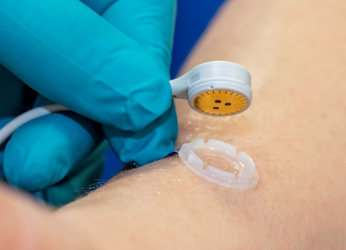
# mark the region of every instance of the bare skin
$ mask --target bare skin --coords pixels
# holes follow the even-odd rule
[[[5,189],[0,191],[0,249],[21,249],[29,244],[25,249],[170,249],[346,249],[346,214],[345,209],[346,189],[346,160],[343,152],[346,147],[345,124],[346,117],[345,80],[346,50],[345,43],[346,3],[337,0],[325,1],[300,0],[286,1],[262,0],[235,0],[227,3],[194,51],[184,68],[183,73],[200,63],[213,60],[228,60],[244,65],[252,73],[254,98],[251,108],[244,113],[233,117],[218,118],[201,115],[191,110],[185,101],[176,101],[179,123],[179,134],[177,146],[200,137],[218,139],[232,144],[252,157],[260,176],[259,184],[252,190],[242,191],[226,188],[210,182],[196,175],[180,162],[177,155],[120,175],[103,187],[83,198],[53,213],[25,198]]]

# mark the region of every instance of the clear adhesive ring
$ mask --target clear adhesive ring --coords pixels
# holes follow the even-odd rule
[[[195,140],[188,144],[183,145],[179,152],[179,156],[186,166],[188,167],[197,174],[211,181],[227,187],[239,189],[247,189],[256,185],[259,179],[258,171],[255,168],[255,164],[249,156],[243,152],[236,154],[236,148],[232,145],[218,140],[210,139],[206,144],[203,138]],[[204,154],[207,154],[221,158],[233,164],[237,170],[237,174],[221,170],[212,166],[203,166],[206,164],[196,155],[195,151],[203,149]]]

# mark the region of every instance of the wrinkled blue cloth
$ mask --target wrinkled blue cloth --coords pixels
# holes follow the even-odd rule
[[[177,121],[169,81],[169,72],[175,11],[175,0],[86,0],[82,1],[72,0],[0,0],[0,128],[14,117],[34,107],[54,103],[62,104],[73,111],[53,114],[35,119],[18,128],[6,144],[0,146],[0,177],[12,185],[37,195],[54,205],[62,205],[71,201],[88,190],[90,184],[95,183],[102,169],[103,154],[108,147],[108,143],[122,162],[142,165],[163,157],[173,149],[177,134]]]

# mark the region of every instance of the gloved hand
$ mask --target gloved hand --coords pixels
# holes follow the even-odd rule
[[[169,76],[175,5],[174,0],[136,0],[116,1],[86,0],[82,3],[76,0],[0,0],[0,118],[0,128],[12,118],[31,108],[54,102],[61,104],[76,112],[66,112],[48,115],[28,122],[15,131],[5,148],[0,146],[0,175],[12,185],[31,192],[42,191],[40,195],[54,205],[62,205],[72,200],[83,191],[87,191],[87,186],[101,171],[103,153],[108,146],[104,143],[104,133],[115,153],[124,162],[135,162],[142,165],[165,156],[173,149],[177,133],[177,122],[174,107],[172,103]]]

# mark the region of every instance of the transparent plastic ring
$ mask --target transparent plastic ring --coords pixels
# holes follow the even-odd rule
[[[256,185],[259,179],[258,171],[255,168],[255,164],[249,156],[243,152],[236,154],[236,148],[232,145],[218,140],[210,139],[206,144],[203,138],[197,139],[188,144],[183,145],[179,152],[179,156],[186,166],[199,175],[211,181],[227,187],[239,189],[247,189]],[[237,174],[224,171],[211,166],[204,167],[204,163],[194,152],[199,149],[205,149],[204,153],[219,157],[233,164],[237,170]]]

